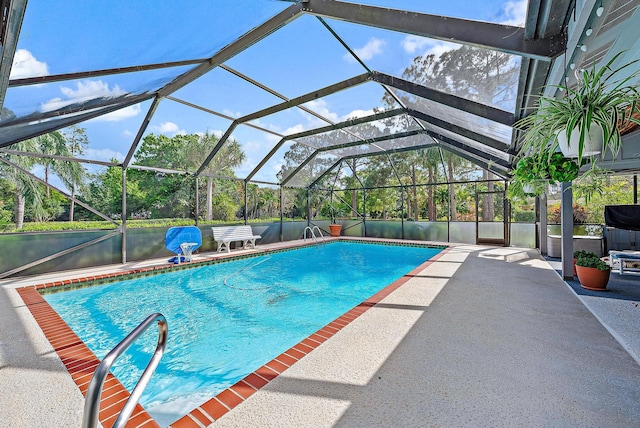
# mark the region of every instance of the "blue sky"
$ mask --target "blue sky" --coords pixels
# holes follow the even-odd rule
[[[60,0],[54,3],[47,0],[29,0],[11,76],[16,78],[209,57],[242,34],[291,4],[275,0],[188,0],[183,2],[118,0],[104,1]],[[275,90],[285,97],[292,98],[365,72],[313,16],[303,16],[226,63],[230,67]],[[5,106],[19,115],[48,110],[80,100],[156,89],[182,73],[188,68],[182,67],[9,89]],[[427,53],[440,53],[451,47],[442,42],[328,20],[329,24],[372,69],[399,76],[415,57]],[[218,69],[177,92],[174,96],[235,118],[281,102],[280,98],[264,92],[223,70]],[[360,3],[489,22],[523,25],[527,1],[409,0],[365,0]],[[150,105],[146,102],[81,124],[86,129],[91,145],[85,157],[98,160],[123,159]],[[224,132],[231,122],[166,99],[161,102],[146,132],[171,136],[181,133]],[[366,115],[379,106],[382,94],[379,85],[367,84],[306,104],[309,108],[336,122],[349,117]],[[246,151],[247,161],[235,171],[238,177],[245,177],[273,146],[279,140],[278,136],[241,126],[233,134]],[[327,124],[297,108],[269,117],[262,118],[254,124],[283,135]],[[254,179],[273,182],[283,160],[281,151]]]

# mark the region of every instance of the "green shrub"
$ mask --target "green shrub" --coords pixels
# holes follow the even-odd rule
[[[595,253],[583,250],[575,250],[573,254],[573,258],[577,259],[583,257],[597,257]]]
[[[534,223],[535,221],[535,212],[533,211],[514,211],[513,214],[513,221],[517,222]]]
[[[596,254],[590,253],[594,255],[583,256],[577,259],[576,265],[578,266],[585,267],[596,268],[602,271],[606,271],[610,270],[610,266],[605,262],[595,255]]]
[[[578,204],[573,204],[573,224],[582,224],[586,223],[589,215],[589,211],[583,206]],[[560,205],[554,205],[548,207],[548,213],[547,217],[550,224],[561,224],[561,209]]]
[[[44,232],[53,231],[76,230],[116,229],[119,226],[107,221],[79,221],[67,222],[25,222],[22,229],[19,230],[15,228],[15,224],[2,225],[1,230],[6,233],[17,232]],[[192,219],[153,219],[149,220],[127,220],[127,228],[141,228],[183,226],[194,225],[195,221]]]

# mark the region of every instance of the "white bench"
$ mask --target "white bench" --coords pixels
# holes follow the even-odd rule
[[[241,225],[239,226],[230,226],[212,227],[213,237],[217,244],[217,252],[221,252],[224,248],[229,254],[230,250],[230,242],[243,241],[243,248],[255,248],[255,240],[261,238],[261,236],[253,234],[251,226],[247,225]]]
[[[619,251],[611,250],[609,253],[609,264],[613,270],[618,270],[619,275],[630,274],[640,274],[640,251]]]

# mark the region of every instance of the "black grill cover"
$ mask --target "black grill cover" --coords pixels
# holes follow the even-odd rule
[[[630,230],[640,231],[640,205],[611,205],[609,206],[605,206],[605,222],[607,226]]]

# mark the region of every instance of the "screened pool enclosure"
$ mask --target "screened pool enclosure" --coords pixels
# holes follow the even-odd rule
[[[53,6],[44,0],[3,1],[2,57],[0,64],[0,177],[6,202],[0,209],[0,221],[9,224],[41,220],[106,222],[63,237],[3,233],[3,245],[20,246],[20,260],[5,261],[0,275],[35,273],[53,269],[140,259],[163,253],[149,244],[151,231],[140,231],[132,220],[187,219],[206,230],[219,222],[254,223],[268,242],[301,238],[303,227],[313,223],[325,229],[336,216],[345,235],[537,246],[536,230],[546,230],[546,200],[530,199],[513,208],[504,197],[519,144],[514,122],[534,111],[538,94],[554,95],[558,83],[575,84],[574,70],[605,62],[621,51],[621,63],[640,57],[636,30],[640,19],[637,0],[549,0],[469,2],[465,0],[438,2],[367,0],[356,3],[328,0],[284,1],[272,0],[194,1],[183,4],[136,1],[86,2],[71,0]],[[639,168],[640,135],[632,130],[624,136],[625,147],[614,160],[610,153],[598,162],[605,168],[634,174]]]

